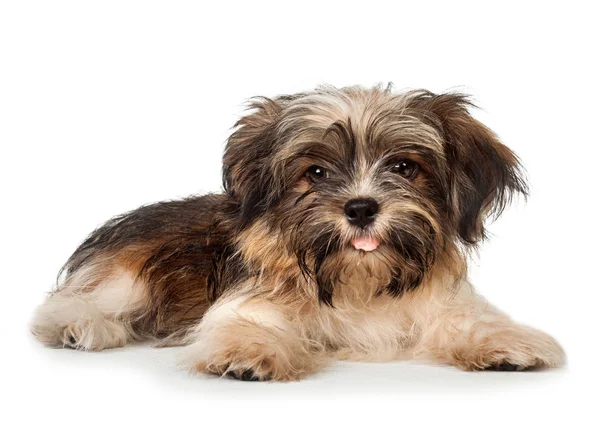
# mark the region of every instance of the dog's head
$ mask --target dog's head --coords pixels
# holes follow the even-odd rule
[[[343,89],[323,88],[311,92],[271,99],[262,98],[252,103],[252,112],[240,120],[228,142],[224,156],[224,184],[226,192],[237,201],[240,229],[261,221],[278,234],[285,249],[296,257],[302,273],[317,280],[320,300],[330,304],[335,283],[349,265],[361,263],[383,278],[383,287],[390,293],[398,295],[419,285],[434,265],[454,257],[465,247],[474,246],[485,237],[484,220],[491,214],[499,214],[514,193],[527,193],[517,157],[486,127],[468,114],[471,104],[465,95],[452,93],[436,95],[424,90],[393,93],[390,89],[352,87]]]

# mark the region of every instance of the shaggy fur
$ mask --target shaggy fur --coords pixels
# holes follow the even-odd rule
[[[186,344],[182,364],[191,371],[227,375],[246,380],[293,380],[320,369],[332,358],[373,361],[415,358],[455,365],[466,370],[502,369],[509,370],[559,366],[566,360],[562,349],[549,335],[516,323],[478,296],[466,279],[466,255],[485,237],[484,222],[489,215],[498,215],[515,194],[527,194],[517,157],[488,129],[469,114],[469,98],[453,93],[436,95],[424,90],[395,93],[389,88],[324,88],[296,95],[256,99],[229,138],[223,158],[224,193],[149,205],[110,220],[88,237],[65,264],[58,287],[36,311],[32,331],[44,344],[95,351],[149,338],[159,340],[160,345]],[[360,215],[348,208],[350,200],[367,199],[370,207]]]

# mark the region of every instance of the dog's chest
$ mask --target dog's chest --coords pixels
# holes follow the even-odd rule
[[[412,334],[412,323],[406,303],[402,298],[393,297],[384,293],[377,293],[380,285],[375,281],[365,277],[360,280],[349,280],[336,290],[333,300],[333,308],[322,307],[316,319],[317,327],[325,342],[337,348],[353,352],[347,359],[363,359],[363,355],[375,355],[378,359],[389,356],[397,356],[398,349],[409,344]]]

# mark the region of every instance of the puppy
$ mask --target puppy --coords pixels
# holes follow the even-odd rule
[[[44,345],[99,351],[144,339],[156,339],[159,345],[186,345],[181,362],[187,370],[229,376],[244,380],[296,380],[319,369],[335,358],[359,361],[418,359],[453,365],[465,370],[519,370],[562,365],[566,355],[553,337],[515,322],[480,297],[466,279],[467,256],[485,237],[484,220],[500,213],[514,195],[527,193],[518,159],[490,130],[468,114],[471,104],[466,96],[453,93],[436,95],[424,90],[395,93],[390,88],[326,87],[305,93],[257,99],[236,125],[227,143],[223,159],[224,193],[148,205],[115,218],[92,233],[74,252],[59,275],[59,285],[36,311],[31,330]]]

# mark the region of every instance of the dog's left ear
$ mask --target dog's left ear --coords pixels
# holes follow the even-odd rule
[[[472,245],[485,238],[484,220],[491,214],[498,216],[516,193],[527,196],[527,187],[518,158],[508,147],[504,145],[492,131],[470,115],[469,110],[473,105],[467,96],[452,93],[433,96],[430,110],[436,114],[444,136],[446,155],[449,166],[450,189],[449,193],[450,205],[460,238],[465,244]]]
[[[275,149],[276,139],[276,126],[283,108],[283,101],[278,99],[261,98],[254,99],[249,106],[250,113],[240,119],[236,124],[232,133],[227,142],[223,158],[223,183],[225,192],[238,202],[240,209],[241,224],[246,225],[272,205],[278,198],[278,189],[271,170],[270,159]]]

